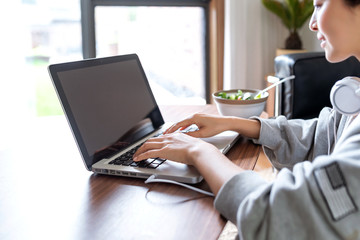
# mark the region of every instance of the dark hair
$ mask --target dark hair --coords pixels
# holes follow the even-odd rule
[[[359,5],[360,4],[360,0],[344,0],[347,5],[351,7],[355,7]]]

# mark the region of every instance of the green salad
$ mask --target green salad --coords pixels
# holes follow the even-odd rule
[[[250,92],[244,92],[240,90],[238,90],[237,93],[232,93],[220,92],[218,95],[218,97],[220,97],[224,99],[237,100],[247,100],[260,99],[261,97],[261,95],[257,94],[259,95],[253,96],[254,95]]]

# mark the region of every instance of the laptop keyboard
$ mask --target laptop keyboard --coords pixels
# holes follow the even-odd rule
[[[110,164],[135,167],[148,168],[156,169],[159,166],[164,162],[167,160],[165,159],[158,158],[154,158],[143,160],[138,162],[134,162],[132,157],[137,150],[143,144],[139,144],[115,159],[109,162],[109,164]],[[181,132],[185,132],[184,133],[198,130],[198,129],[196,125],[192,125],[186,129]],[[162,135],[162,133],[160,133],[153,137],[156,137]]]
[[[164,161],[167,161],[164,159],[159,158],[151,159],[147,159],[142,161],[136,162],[134,162],[132,156],[141,145],[136,146],[120,156],[108,163],[110,164],[126,166],[139,167],[146,168],[150,168],[154,169],[161,165]]]
[[[134,153],[141,147],[143,143],[134,147],[120,156],[113,160],[108,163],[110,164],[126,166],[137,167],[146,168],[150,168],[154,169],[156,168],[164,162],[167,160],[159,158],[152,159],[148,159],[137,162],[134,162],[132,156],[133,158]],[[162,133],[158,133],[153,137],[157,137],[161,135],[162,135]]]

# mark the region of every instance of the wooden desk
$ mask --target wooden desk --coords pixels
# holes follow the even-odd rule
[[[43,117],[28,121],[22,130],[17,127],[17,140],[10,143],[8,148],[0,150],[0,239],[139,239],[217,239],[226,221],[220,215],[213,207],[213,199],[178,186],[167,184],[155,184],[145,185],[144,180],[91,174],[85,168],[73,138],[64,116]],[[260,151],[260,147],[245,139],[240,139],[227,155],[230,159],[244,168],[253,170]],[[166,121],[176,121],[196,112],[218,113],[214,105],[205,106],[169,106],[161,108]],[[206,189],[207,184],[203,182],[197,185]]]

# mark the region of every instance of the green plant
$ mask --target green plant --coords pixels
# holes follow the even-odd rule
[[[308,19],[311,15],[313,11],[313,0],[262,0],[263,5],[270,11],[277,15],[281,20],[288,30],[289,30],[290,34],[285,42],[285,49],[302,49],[302,42],[299,35],[298,36],[298,31]]]

